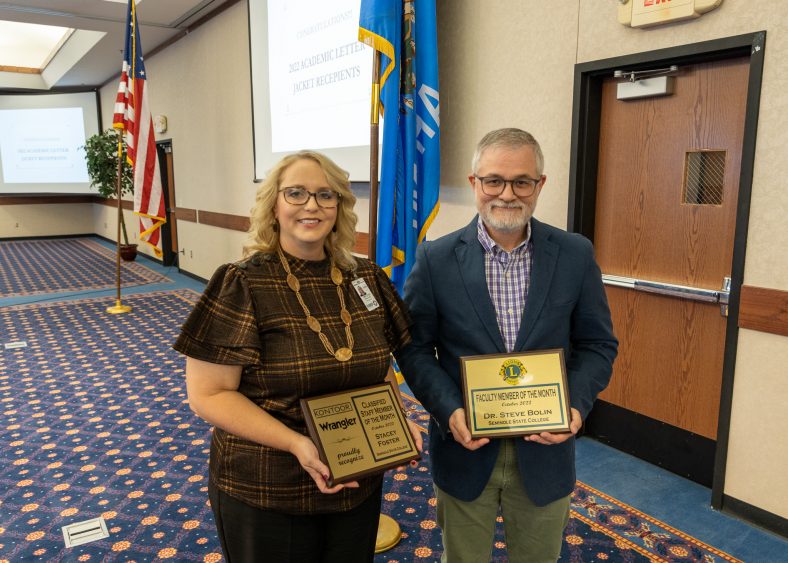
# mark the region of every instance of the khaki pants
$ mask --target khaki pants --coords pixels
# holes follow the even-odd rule
[[[513,439],[504,439],[491,478],[480,496],[471,502],[464,502],[449,495],[436,486],[438,523],[442,530],[444,550],[441,562],[446,563],[482,563],[490,560],[492,551],[497,513],[500,505],[503,514],[508,557],[510,563],[554,563],[559,557],[562,544],[563,532],[568,521],[570,495],[543,507],[538,507],[531,502],[521,484]]]

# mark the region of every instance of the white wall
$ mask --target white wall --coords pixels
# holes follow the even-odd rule
[[[476,143],[488,131],[502,127],[519,127],[532,133],[540,141],[545,157],[546,182],[539,199],[537,217],[560,228],[566,226],[574,67],[577,45],[578,1],[515,0],[455,1],[438,1],[441,114],[441,210],[430,232],[430,238],[454,230],[467,223],[474,213],[472,194],[467,180]]]
[[[0,239],[5,238],[36,237],[65,235],[88,234],[92,233],[92,214],[93,203],[81,203],[79,204],[57,204],[35,205],[22,204],[16,205],[0,205]]]
[[[111,205],[93,204],[91,218],[92,222],[93,232],[111,241],[116,241],[117,235],[118,212],[116,207]],[[130,210],[122,210],[129,244],[139,244],[138,235],[139,231],[137,219]],[[144,250],[141,245],[137,251],[151,255],[150,251]],[[120,242],[124,242],[122,233]]]

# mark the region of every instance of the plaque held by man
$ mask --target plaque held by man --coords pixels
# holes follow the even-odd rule
[[[516,436],[540,433],[546,431],[554,433],[569,432],[571,416],[564,355],[562,348],[536,351],[461,357],[463,396],[468,427],[473,438]]]

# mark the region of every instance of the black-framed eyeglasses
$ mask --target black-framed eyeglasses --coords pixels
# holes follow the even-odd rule
[[[328,189],[321,189],[316,192],[311,192],[302,187],[294,186],[281,188],[277,191],[283,192],[284,198],[287,203],[294,205],[305,205],[308,201],[310,197],[314,197],[317,205],[323,208],[332,208],[336,207],[341,196],[338,192]]]
[[[518,196],[524,197],[532,195],[536,187],[541,181],[541,179],[535,179],[528,177],[522,177],[508,180],[497,176],[491,176],[483,177],[474,175],[475,178],[480,181],[482,190],[486,195],[495,196],[502,194],[506,187],[506,184],[511,184],[514,194]]]

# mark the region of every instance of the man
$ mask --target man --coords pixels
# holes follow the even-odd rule
[[[544,183],[542,148],[528,132],[510,128],[489,132],[478,144],[469,178],[479,215],[467,227],[419,247],[415,265],[403,291],[413,319],[412,343],[400,364],[409,386],[431,415],[430,442],[433,478],[436,486],[438,522],[443,532],[444,551],[442,561],[479,563],[490,559],[498,508],[502,510],[510,562],[554,562],[559,557],[564,529],[568,519],[569,499],[575,485],[574,438],[599,392],[607,386],[618,347],[604,290],[590,241],[531,218]],[[461,390],[460,357],[558,348],[564,350],[571,408],[570,432],[534,434],[516,438],[472,439],[466,422]]]

